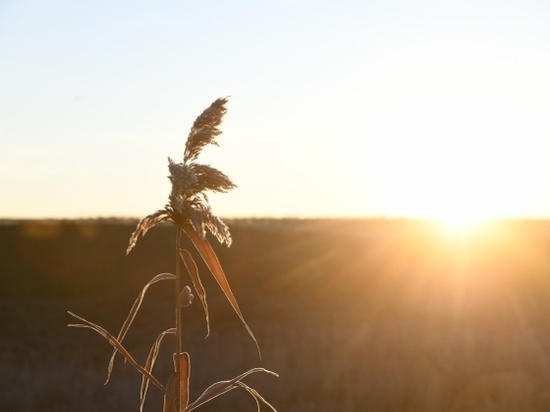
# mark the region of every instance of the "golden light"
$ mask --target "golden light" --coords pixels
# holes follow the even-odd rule
[[[457,92],[453,94],[428,96],[404,103],[400,109],[380,119],[372,131],[376,138],[373,143],[375,154],[368,160],[372,163],[365,168],[365,172],[377,177],[377,185],[374,189],[380,194],[380,207],[388,211],[388,215],[433,219],[443,222],[449,229],[464,230],[481,221],[509,217],[526,217],[536,204],[544,179],[544,155],[548,150],[545,137],[547,133],[543,126],[533,121],[532,112],[503,104],[497,98]]]
[[[435,219],[444,229],[447,232],[452,233],[450,234],[467,235],[473,230],[480,224],[487,220],[474,216],[470,216],[459,213],[455,215],[450,215],[446,217],[442,217]]]

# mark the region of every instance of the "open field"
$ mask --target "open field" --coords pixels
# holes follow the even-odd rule
[[[246,380],[280,411],[550,411],[550,222],[507,222],[489,227],[469,239],[444,233],[431,224],[401,220],[238,220],[228,222],[235,242],[230,249],[215,246],[244,315],[260,343],[264,360],[258,361],[254,344],[206,271],[201,267],[211,307],[211,336],[204,341],[206,331],[199,302],[184,310],[185,346],[192,359],[191,393],[193,398],[214,381],[231,377],[258,365],[279,373],[281,378],[257,375]],[[110,384],[103,386],[111,347],[96,333],[65,327],[73,321],[65,311],[70,310],[116,333],[139,290],[154,274],[174,271],[174,230],[170,225],[154,228],[128,257],[124,252],[135,222],[101,220],[73,222],[3,222],[0,226],[0,411],[136,411],[138,407],[139,375],[119,358]],[[130,351],[142,362],[156,335],[173,324],[172,287],[161,283],[152,287],[127,341]],[[252,398],[236,391],[198,409],[204,411],[256,410]],[[173,348],[168,340],[163,345],[165,356],[155,371],[164,382],[169,372]],[[159,411],[163,403],[158,390],[152,387],[145,411]]]

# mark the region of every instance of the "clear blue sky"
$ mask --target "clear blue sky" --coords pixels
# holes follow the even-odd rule
[[[312,0],[250,1],[0,1],[0,217],[58,217],[143,216],[165,205],[169,189],[167,158],[181,159],[185,137],[194,118],[218,96],[231,96],[219,148],[208,149],[200,160],[223,170],[239,187],[233,193],[211,196],[214,212],[221,216],[411,216],[550,217],[550,3],[542,0],[492,1],[316,1]]]

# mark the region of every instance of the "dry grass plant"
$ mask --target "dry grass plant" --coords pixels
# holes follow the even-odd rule
[[[253,368],[231,379],[217,382],[208,387],[200,396],[193,401],[189,400],[189,381],[191,369],[190,355],[182,349],[182,333],[181,310],[192,303],[193,295],[191,287],[182,285],[182,261],[189,276],[191,284],[203,307],[207,328],[207,337],[210,331],[208,306],[206,292],[201,280],[196,262],[189,251],[181,247],[181,235],[186,234],[219,285],[233,309],[254,341],[260,357],[260,351],[257,340],[245,320],[218,259],[206,236],[208,230],[221,243],[230,246],[232,239],[228,228],[223,221],[213,214],[208,202],[206,191],[225,192],[235,188],[235,184],[222,172],[210,166],[196,163],[196,159],[204,147],[210,144],[217,145],[216,139],[221,133],[219,127],[226,112],[227,98],[218,98],[196,118],[187,139],[182,163],[176,163],[169,158],[169,176],[172,186],[168,201],[164,208],[140,220],[130,239],[127,254],[133,249],[139,239],[153,227],[163,221],[172,223],[176,229],[176,273],[161,273],[153,277],[143,288],[133,305],[117,336],[112,334],[102,327],[71,312],[68,314],[83,322],[67,326],[91,329],[103,336],[114,348],[108,365],[106,384],[109,380],[118,353],[141,374],[140,401],[140,412],[143,410],[150,382],[164,393],[163,412],[188,412],[225,393],[237,388],[243,388],[254,398],[259,412],[261,402],[276,410],[255,390],[242,381],[248,375],[258,372],[276,374],[263,368]],[[166,280],[174,281],[175,326],[160,333],[155,340],[143,365],[138,363],[122,343],[131,326],[151,285]],[[168,335],[175,335],[177,352],[173,355],[174,371],[166,384],[162,384],[152,373],[163,339]]]

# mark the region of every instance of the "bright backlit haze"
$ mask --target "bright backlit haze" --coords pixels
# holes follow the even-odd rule
[[[108,1],[78,2],[9,0],[0,2],[0,218],[141,217],[164,206],[169,192],[167,157],[181,159],[185,138],[195,117],[217,97],[231,96],[218,147],[208,148],[198,161],[214,165],[231,177],[238,186],[232,193],[210,197],[215,214],[227,217],[262,216],[316,217],[320,216],[413,217],[439,218],[460,223],[483,218],[513,217],[550,218],[550,3],[546,1],[306,1]]]

